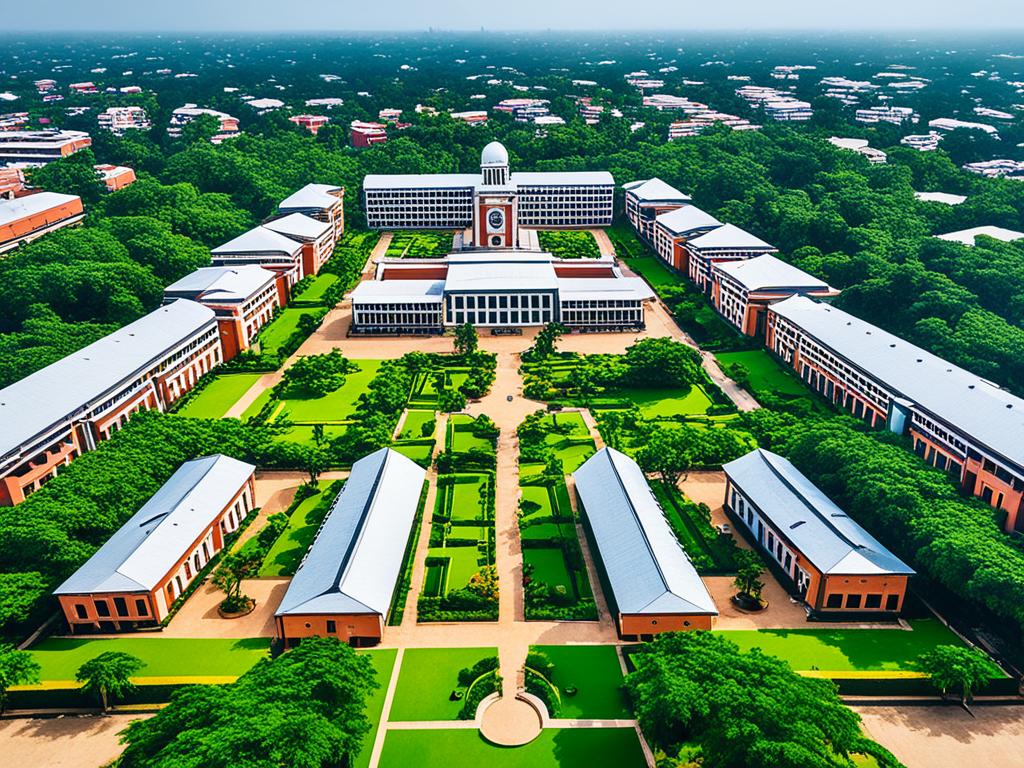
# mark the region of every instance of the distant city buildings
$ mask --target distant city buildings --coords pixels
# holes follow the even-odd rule
[[[901,125],[906,122],[915,122],[919,121],[919,115],[911,108],[886,105],[865,108],[856,110],[855,120],[861,123],[870,124],[887,123],[897,125]]]
[[[289,117],[289,121],[305,129],[315,136],[321,128],[329,123],[330,117],[319,115],[303,114]]]
[[[236,136],[240,134],[238,118],[225,113],[211,109],[201,108],[192,102],[175,109],[172,113],[167,131],[171,137],[181,137],[183,127],[203,115],[209,115],[217,119],[219,123],[218,132],[209,140],[214,144],[220,144],[225,140]]]
[[[351,138],[351,143],[353,147],[362,148],[367,148],[373,145],[386,142],[388,138],[387,129],[387,124],[381,123],[360,121],[356,120],[350,124]]]
[[[928,126],[938,132],[950,132],[956,130],[975,130],[984,132],[993,138],[999,139],[998,132],[996,128],[988,124],[966,121],[950,118],[938,118],[929,121]]]
[[[98,123],[100,128],[108,130],[117,135],[123,135],[129,130],[146,130],[151,127],[151,123],[144,109],[139,106],[128,106],[124,107],[110,107],[98,115]]]
[[[917,134],[904,136],[899,142],[903,145],[919,151],[933,151],[937,149],[942,138],[942,135],[936,131],[932,131],[927,134]]]
[[[94,168],[105,186],[108,192],[114,192],[128,186],[136,181],[136,175],[133,169],[125,166],[118,166],[107,164],[94,165]]]
[[[0,132],[0,165],[16,165],[24,167],[37,167],[72,154],[91,145],[92,141],[88,133],[77,131],[49,130],[29,130],[27,131],[10,131]]]
[[[810,120],[814,114],[809,102],[799,100],[785,92],[772,88],[750,85],[746,85],[736,89],[736,94],[746,100],[751,106],[762,108],[768,117],[778,121],[799,122]]]
[[[962,166],[966,170],[990,178],[1006,178],[1024,180],[1024,161],[1013,160],[1004,158],[968,163]]]
[[[888,162],[886,153],[880,150],[870,147],[868,140],[855,138],[845,138],[832,136],[828,141],[835,147],[855,152],[863,156],[871,163],[880,164]]]

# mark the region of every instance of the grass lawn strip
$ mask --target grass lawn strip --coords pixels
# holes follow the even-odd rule
[[[621,688],[623,677],[615,647],[608,645],[560,645],[556,646],[536,646],[530,649],[544,653],[555,666],[551,681],[561,692],[561,707],[560,718],[595,719],[628,719],[633,717]],[[566,687],[576,687],[578,691],[573,697],[565,694]]]
[[[400,439],[420,439],[433,437],[436,432],[436,412],[429,410],[409,410],[406,415],[400,435]],[[423,434],[423,426],[431,422],[435,422],[433,431],[426,435]]]
[[[243,373],[239,374],[222,375],[215,378],[199,393],[193,398],[179,411],[178,415],[195,418],[222,418],[235,403],[258,381],[262,374],[258,373]]]
[[[563,585],[571,595],[573,591],[573,583],[567,567],[563,553],[560,547],[543,548],[533,547],[522,550],[524,563],[534,566],[533,577],[551,586]]]
[[[486,742],[476,729],[426,730],[388,730],[380,762],[380,768],[452,768],[456,766],[478,766],[482,768],[596,768],[605,766],[617,768],[645,768],[646,764],[636,733],[632,728],[546,729],[529,744],[515,748],[501,748]]]
[[[286,406],[282,415],[295,422],[302,423],[325,423],[345,421],[355,409],[360,395],[364,393],[380,367],[382,360],[353,360],[360,370],[347,375],[345,384],[324,396],[313,398],[285,398],[280,401]]]
[[[383,711],[387,690],[397,655],[397,651],[393,649],[376,649],[358,652],[369,657],[376,672],[376,680],[379,686],[369,696],[366,703],[366,714],[371,723],[371,729],[363,739],[361,750],[352,762],[352,768],[368,768],[376,734],[382,719]]]
[[[299,296],[295,297],[295,301],[303,303],[316,303],[321,302],[327,289],[339,280],[338,276],[332,273],[324,272],[317,276],[306,289]]]
[[[757,392],[773,392],[784,395],[807,396],[807,389],[795,376],[788,374],[765,350],[717,353],[716,358],[723,364],[739,363],[747,369],[751,387]]]
[[[258,575],[262,578],[271,578],[294,575],[302,559],[312,542],[327,510],[340,490],[342,483],[333,483],[325,486],[321,493],[302,500],[290,514],[288,526],[271,547],[263,561]]]
[[[263,328],[259,336],[260,349],[265,353],[273,354],[281,347],[298,328],[299,320],[306,315],[320,317],[327,311],[323,308],[287,308],[282,310],[274,320]]]
[[[497,654],[496,648],[465,648],[421,649],[417,648],[405,650],[390,714],[388,721],[456,720],[463,703],[459,700],[451,701],[451,693],[458,688],[458,674],[461,669],[471,667],[480,660]],[[417,760],[413,759],[404,765],[416,764]]]

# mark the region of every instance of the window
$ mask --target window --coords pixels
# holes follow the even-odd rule
[[[87,611],[85,606],[81,604],[76,604],[75,607],[76,614],[79,619],[87,619]]]
[[[326,629],[327,633],[331,634],[335,634],[337,632],[336,621],[334,620],[326,620]]]
[[[834,594],[829,595],[827,599],[826,606],[828,608],[842,608],[842,600],[843,596],[840,594]]]
[[[184,570],[186,579],[191,579],[192,575],[190,566],[187,560],[184,564]]]
[[[898,610],[899,601],[900,597],[896,594],[891,594],[886,597],[886,611],[894,612]]]
[[[114,600],[115,614],[119,616],[127,616],[128,614],[126,599],[122,597],[115,597]]]
[[[103,617],[110,617],[110,612],[108,603],[104,600],[98,600],[94,602],[98,616]]]
[[[140,616],[145,616],[149,614],[148,608],[148,604],[146,600],[142,599],[136,599],[136,613]]]
[[[865,598],[865,608],[872,609],[877,609],[881,607],[882,598],[882,594],[868,594]]]
[[[166,586],[167,596],[169,601],[173,601],[174,597],[174,587],[172,583],[168,583],[167,588]]]
[[[846,608],[851,609],[859,609],[861,606],[861,594],[848,594],[846,601]]]

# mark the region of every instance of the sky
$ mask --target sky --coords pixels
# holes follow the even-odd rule
[[[250,32],[458,30],[596,30],[605,31],[784,30],[872,31],[901,30],[1024,30],[1024,2],[1020,0],[869,0],[674,0],[648,3],[623,0],[379,0],[161,0],[49,0],[44,4],[1,0],[0,31],[69,31]]]

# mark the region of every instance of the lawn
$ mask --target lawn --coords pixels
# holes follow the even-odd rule
[[[31,648],[31,654],[41,667],[40,676],[41,681],[73,681],[77,670],[83,663],[109,650],[128,653],[141,659],[146,665],[135,679],[140,680],[149,677],[236,677],[247,671],[261,658],[268,658],[270,638],[222,639],[179,639],[155,637],[127,637],[114,639],[72,639],[48,638]]]
[[[391,447],[392,449],[424,467],[428,466],[431,460],[434,448],[433,444],[399,443],[394,443]]]
[[[241,373],[243,374],[222,375],[215,378],[200,392],[178,411],[178,415],[196,418],[222,418],[229,410],[262,376],[258,373]]]
[[[302,445],[311,446],[315,444],[314,425],[300,425],[288,428],[284,431],[272,437],[275,442],[297,443]],[[344,434],[347,429],[347,425],[324,425],[324,441],[328,442]]]
[[[340,490],[342,483],[337,482],[329,485],[320,493],[302,500],[290,514],[288,526],[272,546],[265,557],[258,574],[262,578],[274,578],[293,575],[309,547],[330,505]]]
[[[318,303],[323,300],[325,292],[335,283],[339,280],[339,276],[335,274],[327,272],[323,272],[315,277],[307,289],[302,292],[299,296],[295,297],[295,301],[302,303]]]
[[[484,475],[457,475],[456,477],[464,480],[468,478],[471,482],[458,482],[446,487],[446,493],[450,493],[452,497],[450,513],[453,520],[471,520],[484,519],[482,503],[484,498],[483,494],[487,485],[488,477]]]
[[[540,507],[525,517],[535,516],[540,517],[553,516],[555,511],[552,505],[552,496],[547,486],[539,485],[529,485],[521,487],[522,500],[531,504],[535,504]],[[529,465],[534,466],[542,468],[542,465]]]
[[[380,686],[370,693],[367,700],[366,714],[371,723],[371,730],[365,735],[360,752],[352,761],[353,768],[368,768],[372,751],[372,747],[378,727],[382,719],[384,705],[388,686],[397,654],[396,649],[376,649],[359,652],[369,657],[377,674],[375,679]]]
[[[567,568],[564,556],[560,547],[544,548],[532,548],[523,549],[523,563],[534,567],[533,577],[551,586],[563,585],[569,593],[573,594],[573,583]]]
[[[751,388],[756,392],[772,392],[784,395],[808,395],[809,391],[796,376],[786,372],[765,350],[717,353],[716,357],[722,365],[741,364],[747,369]]]
[[[402,429],[399,435],[401,439],[416,439],[433,437],[436,432],[436,412],[428,410],[409,410],[406,414]],[[424,426],[429,424],[434,421],[434,428],[427,434],[422,433]]]
[[[320,317],[327,311],[322,308],[311,308],[307,309],[295,308],[284,308],[273,321],[263,328],[258,337],[261,351],[273,355],[290,337],[297,330],[300,319],[304,316]]]
[[[551,682],[560,689],[562,703],[559,718],[628,719],[632,717],[621,689],[623,677],[615,647],[608,645],[560,645],[556,646],[534,646],[531,650],[543,652],[555,666]],[[576,687],[579,691],[573,696],[566,695],[564,689],[568,687]]]
[[[475,420],[473,417],[462,414],[453,414],[449,419],[447,442],[447,448],[456,453],[464,453],[474,450],[494,452],[494,444],[491,439],[478,437],[473,434],[472,429]]]
[[[936,619],[910,620],[913,631],[895,629],[833,630],[798,629],[794,630],[725,630],[721,633],[745,650],[759,646],[765,653],[783,658],[797,671],[820,670],[832,672],[857,671],[908,671],[913,660],[919,655],[939,645],[961,645],[960,640]]]
[[[448,574],[448,591],[465,587],[469,582],[470,578],[481,569],[480,560],[482,555],[476,546],[448,546],[446,547],[434,547],[428,548],[427,557],[441,557],[450,559]],[[452,531],[460,538],[470,538],[479,532],[480,536],[479,541],[485,541],[482,530],[473,526],[460,526]]]
[[[649,284],[656,290],[666,286],[677,285],[683,282],[682,277],[678,275],[657,258],[649,256],[628,259],[624,262],[630,270],[646,279]]]
[[[452,250],[454,233],[450,231],[434,231],[403,231],[395,232],[385,254],[389,258],[426,258],[441,257],[446,255]]]
[[[341,387],[321,397],[303,398],[285,398],[280,401],[286,405],[277,416],[299,423],[326,423],[343,421],[352,414],[356,407],[359,396],[365,392],[370,382],[376,374],[381,364],[381,360],[352,360],[361,370],[347,375],[345,382]]]
[[[393,730],[388,732],[381,757],[380,768],[452,768],[456,766],[475,766],[490,768],[594,768],[598,766],[613,766],[617,768],[644,768],[646,764],[636,733],[632,728],[545,729],[535,740],[524,746],[515,748],[497,747],[485,741],[476,729],[419,730]]]
[[[405,650],[389,717],[390,721],[455,720],[463,705],[461,700],[451,701],[451,693],[458,688],[458,674],[461,669],[471,667],[477,662],[485,658],[497,655],[497,650],[493,648],[461,648],[427,649],[415,648]]]
[[[600,257],[600,250],[596,241],[591,233],[586,231],[557,230],[559,231],[538,231],[538,237],[540,248],[551,253],[555,258],[568,259],[591,258],[596,259]]]
[[[639,405],[643,416],[648,419],[668,418],[680,415],[705,415],[707,408],[713,403],[700,386],[694,386],[685,395],[677,389],[648,389],[634,388],[622,390],[622,395]]]

